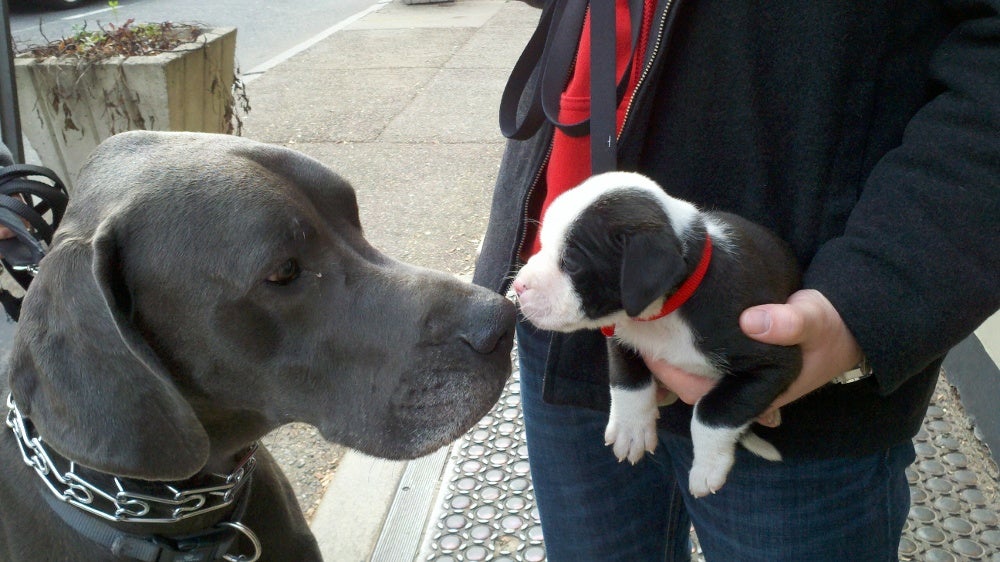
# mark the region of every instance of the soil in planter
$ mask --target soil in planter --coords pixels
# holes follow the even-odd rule
[[[136,56],[151,55],[171,50],[182,44],[192,42],[202,34],[201,28],[195,25],[167,22],[143,24],[135,24],[134,19],[130,19],[118,27],[114,24],[100,25],[96,31],[79,30],[71,36],[52,41],[45,45],[29,47],[20,51],[41,59],[52,57],[75,57],[86,60],[98,60],[116,56]]]

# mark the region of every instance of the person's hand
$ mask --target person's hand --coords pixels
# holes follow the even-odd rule
[[[658,404],[663,405],[672,402],[671,393],[683,402],[692,405],[698,401],[701,397],[714,387],[715,383],[713,379],[692,374],[677,367],[665,361],[649,359],[644,357],[645,362],[655,376],[659,385],[657,392]]]
[[[830,301],[817,290],[802,290],[792,294],[785,305],[764,305],[750,308],[743,312],[740,319],[741,328],[748,336],[761,342],[779,345],[799,345],[802,351],[803,365],[801,373],[785,392],[778,396],[771,408],[760,417],[766,417],[780,407],[792,402],[825,385],[838,376],[856,367],[861,362],[862,352],[857,342]]]
[[[758,418],[759,423],[773,427],[780,423],[780,407],[800,398],[854,367],[861,361],[861,350],[834,307],[822,294],[815,290],[802,290],[791,295],[786,304],[770,304],[753,307],[743,312],[740,318],[740,326],[746,335],[761,342],[779,345],[800,345],[803,355],[803,367],[801,373],[785,392],[781,394],[767,411]],[[660,360],[645,360],[660,384],[676,394],[684,403],[693,404],[712,388],[715,382],[711,379],[691,374]]]

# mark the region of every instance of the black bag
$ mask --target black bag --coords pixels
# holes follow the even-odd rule
[[[0,225],[10,230],[14,236],[0,240],[0,262],[9,274],[23,289],[27,290],[62,218],[68,202],[68,194],[64,185],[55,173],[44,167],[25,164],[14,164],[8,150],[0,143]],[[0,302],[9,316],[16,321],[19,317],[22,297],[17,297],[8,291],[0,289]]]

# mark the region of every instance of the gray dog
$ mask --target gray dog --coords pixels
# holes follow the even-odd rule
[[[132,132],[112,137],[97,149],[81,173],[70,207],[26,298],[8,366],[7,423],[0,435],[0,561],[216,560],[319,561],[320,553],[283,474],[256,440],[274,428],[293,420],[313,424],[330,440],[376,456],[399,459],[424,455],[460,436],[495,404],[510,371],[514,306],[497,295],[438,273],[395,262],[365,242],[352,187],[320,163],[296,152],[235,137],[203,134]]]

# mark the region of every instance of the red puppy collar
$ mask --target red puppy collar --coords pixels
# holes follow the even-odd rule
[[[705,277],[711,260],[712,250],[711,237],[706,233],[705,242],[701,259],[695,270],[671,296],[665,300],[659,312],[652,316],[644,318],[632,318],[630,320],[644,322],[658,320],[674,312],[686,302],[695,292]],[[615,332],[615,324],[608,326],[601,327],[601,333],[607,337],[613,336]]]

